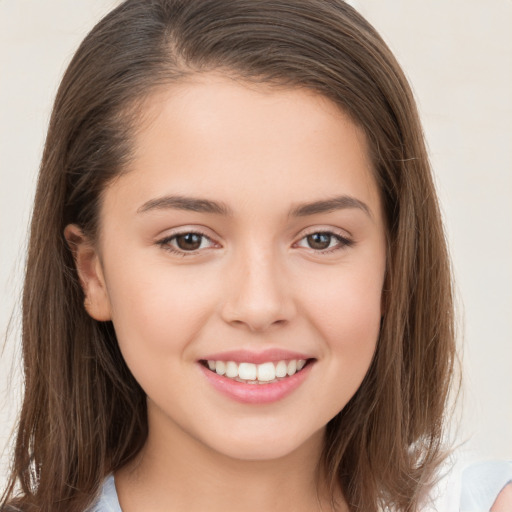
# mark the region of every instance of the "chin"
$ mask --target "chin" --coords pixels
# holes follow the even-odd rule
[[[277,435],[275,430],[269,429],[266,436],[263,432],[252,435],[231,435],[225,440],[217,440],[209,445],[216,451],[230,458],[242,461],[273,461],[290,456],[300,451],[315,451],[317,458],[323,446],[324,428],[310,435],[300,435],[281,429]]]

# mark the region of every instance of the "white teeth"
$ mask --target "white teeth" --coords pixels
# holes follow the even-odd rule
[[[276,370],[274,364],[271,362],[258,365],[257,370],[257,374],[258,380],[266,382],[274,380],[276,375]]]
[[[290,360],[288,363],[287,369],[287,373],[290,377],[291,376],[295,374],[297,370],[297,361],[295,360]]]
[[[251,363],[240,363],[238,369],[238,375],[240,379],[247,380],[256,380],[257,376],[257,368],[255,364]]]
[[[287,363],[284,361],[279,361],[276,366],[276,377],[281,378],[286,376],[287,374]]]
[[[234,378],[238,376],[238,366],[235,362],[231,361],[230,361],[226,363],[226,371],[225,375],[230,378]]]
[[[243,362],[238,364],[233,361],[222,361],[208,360],[207,363],[209,369],[220,375],[224,375],[229,378],[249,384],[277,382],[277,379],[281,379],[293,375],[304,367],[306,363],[305,359],[287,361],[283,360],[276,362],[268,362],[257,365],[252,363]]]
[[[222,375],[224,375],[226,370],[225,365],[226,367],[225,362],[221,361],[217,361],[215,370],[217,374]]]

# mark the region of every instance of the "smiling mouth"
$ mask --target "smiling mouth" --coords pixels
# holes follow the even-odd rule
[[[201,364],[212,372],[227,378],[241,383],[250,384],[270,384],[284,380],[300,372],[307,366],[313,363],[316,359],[312,358],[310,359],[298,359],[282,360],[274,362],[265,362],[261,364],[257,364],[245,362],[238,363],[233,361],[211,360],[200,360]]]

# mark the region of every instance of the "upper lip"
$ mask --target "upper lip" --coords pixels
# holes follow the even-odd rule
[[[312,356],[306,354],[278,348],[273,348],[258,352],[246,350],[237,350],[227,351],[209,354],[200,360],[231,361],[238,363],[245,362],[257,364],[261,364],[267,362],[277,362],[283,360],[297,360],[302,359],[306,360],[312,358]]]

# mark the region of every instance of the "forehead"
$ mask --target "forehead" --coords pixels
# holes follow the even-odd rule
[[[116,186],[130,183],[139,202],[166,193],[208,196],[214,193],[218,199],[228,203],[235,201],[254,206],[262,202],[302,202],[331,196],[336,193],[350,193],[376,206],[379,200],[364,132],[335,103],[307,89],[279,87],[242,82],[226,76],[213,73],[195,76],[185,81],[162,88],[144,102],[143,119],[134,136],[134,156],[121,180],[115,181]]]

